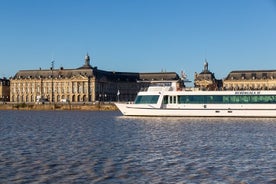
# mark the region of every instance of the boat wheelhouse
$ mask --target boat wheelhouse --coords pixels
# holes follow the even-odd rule
[[[150,84],[148,88],[140,90],[134,102],[126,104],[120,103],[116,103],[116,105],[122,113],[123,115],[132,116],[167,116],[202,117],[276,117],[276,90],[234,91],[201,91],[196,88],[185,88],[183,84],[179,81],[155,81]]]

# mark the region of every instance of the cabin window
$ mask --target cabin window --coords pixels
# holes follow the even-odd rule
[[[137,96],[137,97],[134,103],[137,104],[156,104],[158,100],[159,96],[160,95],[143,95],[141,96]]]
[[[179,103],[179,97],[181,96],[167,96],[167,95],[163,97],[163,104],[177,104],[178,101]]]
[[[163,104],[168,104],[168,96],[164,96],[163,99]]]
[[[215,103],[219,103],[223,102],[223,96],[219,95],[214,95],[213,98],[213,102]]]
[[[230,100],[229,104],[230,103],[254,103],[252,104],[257,103],[276,103],[276,99],[274,95],[265,95],[261,96],[257,95],[243,95],[239,96],[233,96],[232,99],[234,100]]]
[[[249,100],[253,103],[258,103],[258,96],[251,96],[251,100]]]
[[[235,95],[237,96],[231,95],[208,95],[204,96],[200,95],[188,95],[186,96],[182,95],[184,96],[179,96],[177,97],[178,101],[178,103],[183,104],[197,104],[201,103],[208,104],[217,104],[222,103],[227,104],[225,103],[236,104],[245,104],[252,103],[250,104],[259,103],[276,103],[276,96],[272,95],[261,95],[263,96],[257,95]]]
[[[240,96],[240,103],[248,103],[250,100],[250,96],[246,95],[244,96]]]
[[[169,102],[168,103],[172,104],[176,104],[177,102],[176,101],[177,97],[175,96],[169,96]]]
[[[189,99],[188,96],[178,96],[178,103],[182,104],[187,103],[189,103]]]
[[[191,96],[193,101],[196,103],[205,103],[205,99],[204,96],[202,96],[198,95],[198,97],[196,94],[195,96]]]
[[[229,96],[222,96],[222,102],[225,103],[229,103]]]

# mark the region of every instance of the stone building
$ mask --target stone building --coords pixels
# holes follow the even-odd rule
[[[10,82],[9,80],[5,78],[1,78],[0,81],[0,98],[1,102],[5,103],[6,102],[10,101]]]
[[[195,73],[194,78],[194,87],[199,88],[202,90],[219,90],[222,86],[222,81],[216,79],[214,73],[210,72],[208,68],[208,63],[209,62],[205,61],[203,71],[200,73]]]
[[[21,103],[35,102],[42,100],[53,102],[69,101],[72,102],[80,102],[113,101],[133,101],[137,93],[143,84],[136,81],[179,79],[178,75],[175,73],[137,73],[108,71],[100,70],[96,67],[92,67],[90,64],[90,58],[88,54],[85,57],[85,62],[83,66],[75,69],[66,69],[62,68],[56,69],[53,68],[45,70],[40,69],[38,70],[22,70],[16,73],[16,74],[10,81],[10,101]]]
[[[240,71],[233,71],[229,73],[227,77],[223,80],[223,88],[226,90],[276,90],[276,70],[242,70]]]

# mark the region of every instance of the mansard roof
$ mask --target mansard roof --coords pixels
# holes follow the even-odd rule
[[[203,71],[199,74],[202,75],[209,75],[207,74],[212,75],[214,74],[208,70],[204,70],[206,71]]]
[[[100,81],[105,81],[105,80],[109,81],[118,82],[137,82],[135,81],[139,80],[139,75],[138,73],[124,72],[107,71],[101,70],[94,70],[94,74],[96,78]]]
[[[146,81],[159,80],[176,80],[180,79],[178,74],[174,72],[158,72],[154,73],[139,73],[139,76],[140,80]]]
[[[67,69],[59,68],[61,69],[56,69],[52,70],[48,69],[49,70],[40,70],[42,69],[36,70],[22,70],[18,71],[14,77],[12,78],[15,79],[40,78],[51,78],[53,75],[53,78],[70,78],[73,76],[80,75],[90,77],[94,76],[93,75],[93,69],[87,69],[83,68],[77,69]]]
[[[208,80],[215,80],[216,79],[214,73],[213,73],[209,71],[204,71],[206,72],[202,72],[198,74],[196,72],[195,77],[194,81],[195,79],[195,81]]]
[[[118,72],[112,71],[114,72],[108,71],[98,70],[94,70],[94,75],[95,75],[97,79],[102,80],[100,79],[104,80],[105,79],[110,81],[125,82],[136,82],[139,80],[145,81],[160,80],[178,80],[179,78],[178,74],[174,72],[169,72],[151,73],[142,73],[124,72]]]
[[[150,73],[144,73],[124,72],[106,71],[102,70],[98,70],[97,67],[79,67],[81,68],[73,69],[65,69],[63,68],[51,70],[50,69],[46,70],[21,70],[17,72],[13,79],[29,79],[52,78],[65,78],[71,78],[75,76],[93,77],[97,77],[95,78],[100,81],[127,82],[136,82],[139,80],[145,81],[158,80],[178,80],[179,78],[178,74],[174,72],[170,72]]]
[[[254,80],[271,79],[275,79],[276,77],[276,70],[241,70],[239,71],[231,71],[228,75],[224,80]]]

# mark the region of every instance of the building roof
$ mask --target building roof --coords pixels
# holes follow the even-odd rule
[[[174,72],[159,72],[155,73],[139,73],[139,76],[140,80],[144,81],[161,80],[176,80],[180,79],[178,74]]]
[[[118,82],[137,82],[135,81],[139,80],[139,75],[138,73],[122,72],[109,71],[99,70],[94,70],[94,74],[97,79],[101,81],[105,81],[105,80],[109,81]]]
[[[10,84],[10,82],[7,78],[3,77],[5,78],[0,78],[0,85],[3,86],[9,86]]]
[[[158,80],[178,80],[179,78],[178,74],[174,72],[170,72],[150,73],[139,73],[125,72],[121,72],[109,71],[99,70],[96,68],[86,68],[80,67],[82,68],[72,69],[63,69],[63,68],[51,70],[50,69],[46,70],[21,70],[17,72],[13,79],[30,79],[51,78],[64,78],[70,78],[74,76],[95,77],[99,80],[105,81],[106,80],[110,81],[131,82],[135,82],[139,80],[145,81]]]
[[[36,79],[45,78],[70,78],[74,76],[80,76],[78,75],[89,77],[93,77],[94,75],[94,70],[97,70],[97,68],[90,65],[90,58],[88,54],[85,57],[85,62],[83,66],[79,68],[75,69],[65,69],[62,67],[61,67],[58,69],[52,69],[54,68],[43,70],[42,69],[36,70],[21,70],[17,72],[13,78],[14,79],[25,79],[38,78]]]
[[[40,78],[70,78],[73,76],[79,75],[88,76],[90,77],[93,76],[93,70],[91,69],[67,69],[59,68],[61,69],[57,69],[49,70],[51,69],[45,70],[21,70],[17,72],[13,79],[25,79],[29,78],[30,79],[35,78],[39,79]]]
[[[268,79],[275,79],[276,77],[276,70],[240,70],[238,71],[231,71],[228,75],[224,80],[247,80]]]
[[[178,74],[174,72],[147,73],[124,72],[107,71],[101,70],[100,70],[96,67],[92,67],[90,64],[90,59],[88,55],[88,53],[85,57],[85,62],[83,66],[75,69],[65,69],[62,67],[58,69],[51,69],[41,70],[43,69],[35,70],[21,70],[17,72],[13,78],[14,79],[39,79],[44,78],[42,79],[51,78],[70,78],[74,76],[94,77],[98,80],[103,82],[107,81],[120,82],[136,82],[139,80],[145,81],[158,80],[178,80],[179,78]]]

